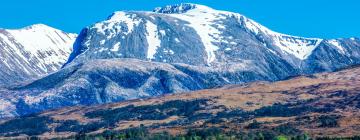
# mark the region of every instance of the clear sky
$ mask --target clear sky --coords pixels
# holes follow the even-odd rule
[[[288,34],[307,37],[331,38],[350,37],[360,37],[360,0],[2,0],[0,11],[0,28],[18,28],[37,23],[42,23],[65,31],[78,33],[82,28],[95,22],[103,20],[114,11],[129,10],[138,10],[149,11],[156,7],[172,4],[187,2],[206,5],[213,8],[218,9],[236,12],[246,16],[275,31]]]

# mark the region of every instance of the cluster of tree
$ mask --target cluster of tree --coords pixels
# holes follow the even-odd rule
[[[182,121],[173,121],[167,125],[179,125],[188,124],[200,119],[208,118],[211,114],[201,113],[195,113],[195,112],[203,109],[206,104],[207,100],[203,99],[198,100],[188,101],[177,100],[166,102],[162,104],[151,105],[137,106],[131,105],[119,108],[113,109],[104,109],[86,113],[85,116],[89,118],[101,118],[101,121],[87,124],[81,124],[77,121],[73,120],[58,122],[60,125],[54,130],[57,132],[67,132],[86,133],[90,132],[95,131],[101,128],[109,128],[113,127],[117,122],[136,119],[141,121],[144,120],[162,120],[172,116],[184,116],[189,119]]]
[[[187,101],[177,100],[166,102],[162,104],[151,105],[137,106],[131,105],[115,109],[108,109],[95,111],[86,113],[85,116],[89,118],[102,118],[103,122],[106,122],[110,126],[117,122],[127,120],[131,120],[135,119],[140,121],[145,120],[162,120],[167,118],[171,116],[184,116],[187,118],[202,118],[210,114],[199,114],[195,113],[196,111],[203,110],[206,105],[207,99],[198,99],[200,100]]]
[[[54,120],[47,117],[43,117],[29,116],[30,117],[23,118],[19,118],[8,121],[4,123],[0,124],[0,136],[16,136],[21,134],[25,134],[30,136],[33,135],[38,135],[48,131],[47,123],[48,123]]]
[[[267,106],[251,111],[236,110],[220,112],[217,115],[217,116],[208,121],[213,122],[221,122],[222,117],[223,118],[236,118],[240,116],[241,116],[240,122],[246,121],[251,119],[254,117],[286,117],[297,116],[310,112],[324,113],[331,112],[334,110],[334,106],[327,106],[320,108],[309,106],[303,105],[307,103],[300,102],[299,103],[287,104],[275,104],[271,106]],[[310,100],[308,101],[303,101],[306,102],[311,102],[314,100]]]
[[[319,127],[338,127],[338,122],[339,116],[331,115],[323,115],[318,118],[318,122],[320,123]]]

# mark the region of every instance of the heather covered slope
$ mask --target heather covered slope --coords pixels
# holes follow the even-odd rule
[[[246,133],[264,132],[276,135],[294,135],[307,134],[311,136],[352,136],[360,134],[359,94],[360,86],[360,67],[355,67],[331,73],[324,73],[313,75],[296,77],[288,80],[271,83],[265,82],[257,82],[249,84],[225,86],[217,89],[202,90],[183,94],[176,94],[140,100],[132,100],[116,103],[88,107],[82,106],[59,109],[17,119],[3,121],[0,125],[1,136],[17,136],[21,134],[36,135],[47,137],[65,137],[79,133],[93,134],[100,133],[108,129],[115,131],[141,126],[147,129],[152,133],[167,131],[171,134],[185,133],[189,129],[204,129],[214,127],[227,131]],[[28,129],[33,127],[36,121],[36,129]]]

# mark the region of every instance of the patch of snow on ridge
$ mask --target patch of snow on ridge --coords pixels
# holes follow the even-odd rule
[[[209,64],[215,60],[216,59],[215,52],[220,48],[212,43],[215,42],[221,42],[218,40],[220,40],[219,36],[221,33],[219,30],[214,27],[213,22],[217,19],[218,11],[215,10],[205,6],[200,5],[196,5],[196,7],[186,11],[185,13],[177,14],[179,13],[171,14],[167,14],[170,16],[189,22],[188,26],[194,29],[200,37],[202,42],[205,47],[207,54],[207,63]]]
[[[109,38],[110,38],[116,35],[117,33],[122,32],[126,35],[130,33],[134,30],[134,28],[140,24],[141,20],[137,20],[135,17],[137,16],[134,14],[131,15],[126,13],[126,12],[119,11],[114,13],[113,14],[108,20],[101,22],[95,24],[94,26],[100,34],[101,33],[106,36]],[[128,30],[124,31],[121,25],[122,23],[126,25],[127,29]],[[105,34],[108,32],[110,34]]]
[[[117,42],[110,51],[117,52],[119,50],[120,46],[120,42]]]
[[[301,60],[305,60],[308,56],[310,56],[312,52],[322,41],[322,39],[318,39],[312,40],[299,37],[285,36],[274,36],[274,44],[281,49],[281,50],[293,55]]]
[[[163,36],[167,35],[166,34],[165,30],[160,30],[161,35]]]
[[[155,56],[158,46],[159,48],[161,44],[161,40],[159,38],[159,34],[157,26],[153,23],[149,21],[147,21],[146,24],[147,34],[146,38],[148,43],[148,47],[147,58],[151,60],[152,59],[154,59],[154,54]]]
[[[329,40],[328,43],[329,43],[337,48],[339,49],[337,50],[341,50],[339,51],[343,54],[345,54],[345,50],[344,49],[341,45],[340,42],[334,39],[333,40]]]
[[[180,40],[177,38],[175,38],[175,42],[178,43],[180,43]]]
[[[272,37],[274,45],[280,48],[283,53],[285,52],[293,55],[301,60],[305,60],[308,56],[310,56],[312,52],[323,40],[324,39],[314,38],[306,38],[288,35],[283,34],[275,32],[259,24],[254,21],[243,16],[238,15],[238,19],[244,21],[245,27],[249,29],[252,32],[257,35],[261,33],[267,34],[268,35]],[[239,22],[242,23],[241,21]]]

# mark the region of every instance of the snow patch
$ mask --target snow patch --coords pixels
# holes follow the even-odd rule
[[[219,25],[217,25],[219,29],[225,29],[227,28],[223,25],[217,24]]]
[[[213,22],[218,19],[217,14],[218,16],[218,11],[215,10],[205,6],[200,5],[196,5],[196,8],[189,10],[186,11],[186,13],[178,14],[169,14],[167,15],[189,22],[188,26],[194,29],[200,37],[202,42],[205,47],[207,54],[207,62],[210,66],[210,63],[214,61],[216,59],[215,52],[220,48],[212,43],[216,42],[220,42],[221,38],[220,37],[221,32],[216,28],[214,27]],[[185,29],[184,27],[183,30]]]
[[[332,39],[334,40],[330,40],[327,42],[334,46],[339,50],[341,50],[339,51],[343,54],[345,54],[345,50],[344,49],[338,40]]]
[[[110,51],[117,52],[119,50],[120,46],[120,42],[117,42]]]
[[[275,45],[276,46],[280,48],[283,52],[286,52],[293,55],[298,58],[302,60],[305,60],[312,52],[322,41],[322,39],[318,39],[312,40],[308,39],[285,36],[274,36],[273,40]]]
[[[284,53],[290,54],[296,57],[301,60],[305,60],[308,56],[310,56],[313,51],[323,40],[324,39],[314,38],[306,38],[288,35],[283,34],[275,32],[263,26],[258,23],[239,14],[235,13],[228,12],[227,14],[237,18],[240,24],[242,24],[250,31],[257,35],[261,33],[265,34],[271,37],[272,37],[273,45],[274,45],[280,48],[280,50]]]
[[[100,45],[104,45],[105,44],[105,40],[101,40],[100,43]]]
[[[175,42],[177,43],[181,43],[180,42],[178,38],[175,38]]]
[[[237,45],[237,43],[235,42],[230,42],[231,45]]]
[[[160,30],[160,32],[162,36],[166,36],[166,34],[165,30]]]
[[[125,12],[120,11],[113,13],[113,14],[108,20],[101,22],[95,24],[94,27],[100,33],[107,36],[108,38],[109,39],[113,37],[118,33],[123,33],[126,35],[130,34],[134,29],[136,27],[141,23],[141,20],[137,20],[135,17],[137,16],[135,14],[131,14],[131,15],[125,13]],[[121,23],[122,25],[122,23],[126,25],[127,29],[122,28]],[[105,34],[108,33],[110,34]]]
[[[159,48],[161,44],[161,41],[158,36],[159,34],[157,26],[153,23],[149,21],[147,21],[146,24],[147,33],[146,37],[148,44],[148,48],[147,57],[149,60],[154,59],[154,55],[156,54],[158,46]]]
[[[169,49],[166,49],[162,52],[167,53],[173,55],[174,53],[174,51]]]

